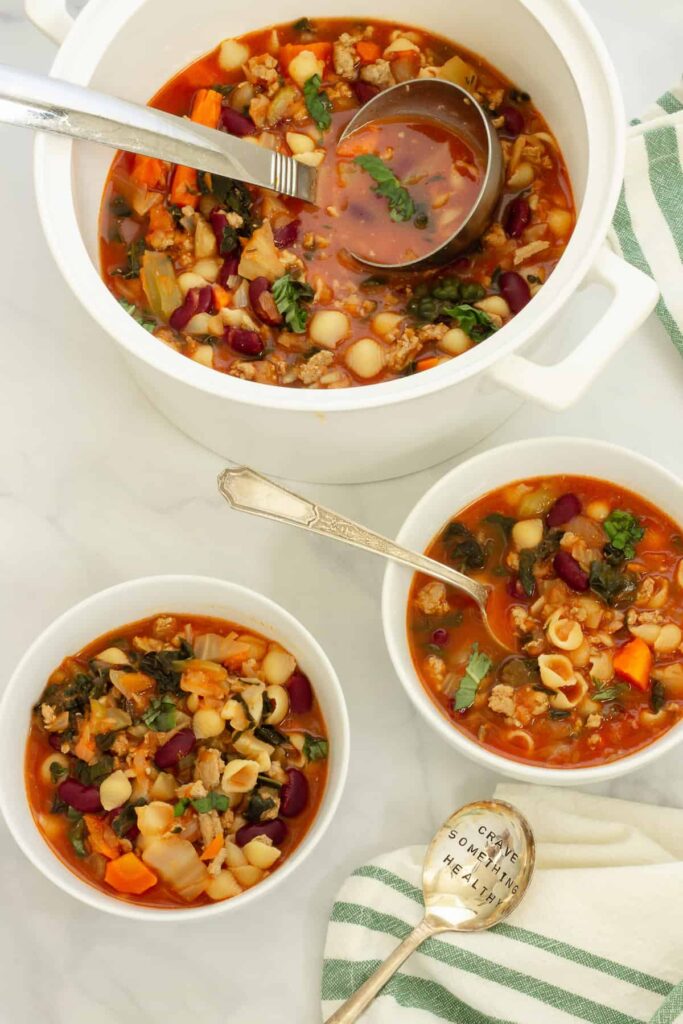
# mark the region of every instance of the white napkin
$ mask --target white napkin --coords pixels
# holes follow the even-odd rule
[[[592,1024],[683,1023],[683,887],[683,810],[644,805],[558,789],[518,785],[499,785],[494,795],[517,806],[529,819],[537,841],[537,867],[526,897],[508,920],[491,931],[468,935],[446,934],[429,940],[412,956],[366,1012],[362,1024],[432,1024],[440,1020],[465,1024],[567,1024],[583,1020]],[[366,979],[422,917],[421,872],[425,847],[410,847],[387,854],[358,869],[342,886],[332,912],[326,940],[322,990],[323,1020]]]

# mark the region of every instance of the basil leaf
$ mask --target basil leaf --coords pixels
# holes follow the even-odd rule
[[[228,797],[224,794],[212,791],[205,797],[193,799],[190,801],[194,809],[199,813],[207,813],[214,809],[221,813],[228,809],[230,802]]]
[[[303,749],[304,756],[310,762],[327,759],[329,750],[329,744],[327,740],[321,737],[317,737],[307,734],[305,738]]]
[[[285,274],[273,283],[272,292],[277,309],[283,315],[288,329],[295,333],[305,333],[308,317],[308,311],[303,304],[313,300],[314,292],[310,285],[293,279],[290,274]]]
[[[166,732],[175,728],[176,722],[176,707],[173,699],[167,696],[152,699],[148,708],[141,717],[143,722],[151,729],[157,732]]]
[[[369,174],[377,184],[373,190],[378,195],[387,199],[390,218],[396,222],[409,221],[416,213],[415,204],[410,194],[393,172],[380,157],[375,154],[360,154],[354,158],[354,162]]]
[[[330,128],[331,122],[332,103],[327,93],[321,89],[321,77],[316,73],[306,81],[303,88],[304,98],[308,112],[321,132]]]
[[[474,701],[479,685],[490,671],[493,663],[487,655],[479,651],[479,646],[476,642],[472,647],[466,668],[453,702],[454,710],[463,710],[469,708]]]

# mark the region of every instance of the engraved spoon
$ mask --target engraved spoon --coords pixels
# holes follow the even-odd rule
[[[391,559],[446,583],[462,592],[477,603],[488,632],[497,646],[509,651],[510,647],[493,632],[487,613],[487,604],[491,589],[460,572],[425,555],[412,551],[381,535],[327,508],[293,493],[246,466],[225,470],[218,475],[218,490],[234,509],[293,525]]]
[[[425,914],[423,919],[384,962],[344,1004],[328,1018],[325,1024],[353,1024],[413,951],[429,937],[445,931],[473,932],[488,929],[502,921],[516,908],[526,891],[533,872],[535,857],[535,842],[528,822],[516,808],[503,801],[481,801],[468,804],[450,816],[437,832],[426,852],[422,879]]]

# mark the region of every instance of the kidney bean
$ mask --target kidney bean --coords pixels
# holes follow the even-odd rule
[[[182,758],[189,754],[194,748],[196,740],[192,728],[186,728],[179,731],[157,750],[155,756],[155,762],[158,767],[163,770],[174,767],[178,762]]]
[[[357,81],[350,83],[353,91],[360,104],[363,105],[379,93],[379,88],[372,84],[359,79]]]
[[[268,837],[276,847],[279,847],[286,837],[288,832],[287,825],[279,818],[260,823],[256,823],[243,826],[237,831],[235,838],[237,845],[242,847],[255,838],[260,835],[264,835]]]
[[[264,277],[257,277],[249,283],[249,298],[253,311],[260,320],[268,325],[275,326],[282,322],[282,316],[278,310],[273,297],[268,280]]]
[[[224,288],[228,288],[228,281],[230,277],[237,275],[239,263],[239,257],[236,255],[230,255],[225,258],[218,275],[217,283]]]
[[[304,673],[296,669],[287,682],[287,688],[289,696],[291,710],[297,714],[307,713],[311,709],[313,702],[313,692],[309,679]]]
[[[275,246],[279,248],[287,248],[296,242],[300,226],[300,220],[297,218],[273,230],[273,237]]]
[[[530,300],[531,296],[528,284],[524,278],[514,271],[507,271],[500,274],[498,281],[499,289],[501,294],[505,298],[513,313],[519,312]]]
[[[68,778],[58,786],[58,795],[61,800],[76,810],[83,813],[95,813],[103,809],[100,800],[98,787],[85,785],[75,778]]]
[[[209,312],[213,302],[213,291],[210,285],[200,287],[190,288],[182,305],[173,312],[169,320],[170,326],[177,330],[183,330],[194,316],[195,314]]]
[[[471,265],[470,259],[465,256],[460,256],[452,263],[452,269],[458,271],[464,271],[469,269]]]
[[[531,213],[528,201],[524,197],[518,196],[509,203],[505,212],[505,230],[508,236],[512,238],[520,238],[524,230],[529,222]]]
[[[238,243],[235,235],[235,242],[231,250],[224,251],[223,247],[225,232],[230,226],[228,222],[227,215],[225,211],[216,208],[210,212],[209,218],[216,240],[219,253],[225,256],[237,251]]]
[[[55,750],[61,752],[61,748],[63,740],[60,735],[56,733],[49,734],[48,742],[51,747]]]
[[[256,134],[257,128],[251,118],[239,113],[228,106],[224,105],[222,109],[219,121],[219,128],[235,136],[241,137]]]
[[[566,493],[557,499],[551,507],[547,514],[546,521],[548,526],[552,528],[562,525],[581,512],[581,504],[577,496],[572,493]]]
[[[500,108],[499,113],[505,118],[504,131],[512,137],[516,137],[522,133],[524,129],[524,116],[518,109],[510,105],[506,105]]]
[[[524,600],[529,596],[526,593],[518,576],[513,574],[508,580],[507,585],[507,592],[513,597],[519,600]]]
[[[280,813],[286,817],[294,817],[302,812],[308,801],[308,782],[305,775],[297,769],[293,768],[286,771],[288,780],[282,787],[280,791]]]
[[[569,552],[562,550],[555,555],[553,562],[554,569],[558,576],[572,589],[578,592],[582,592],[587,590],[589,586],[589,578],[588,576]]]
[[[447,645],[449,638],[449,634],[447,630],[439,627],[438,629],[434,630],[431,636],[431,643],[440,647],[443,647]]]
[[[223,336],[229,345],[237,352],[243,355],[259,356],[263,354],[265,347],[264,343],[260,336],[257,332],[233,327],[228,327]]]

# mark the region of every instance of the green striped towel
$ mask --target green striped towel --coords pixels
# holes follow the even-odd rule
[[[616,249],[631,263],[655,279],[661,292],[656,311],[662,323],[683,356],[683,81],[670,91],[664,94],[642,119],[632,122],[627,143],[624,184],[615,215],[611,240]]]
[[[485,933],[462,935],[445,933],[429,940],[405,963],[362,1017],[363,1024],[436,1024],[439,1020],[461,1024],[616,1024],[683,1024],[683,953],[683,810],[655,807],[558,789],[518,785],[499,785],[494,795],[519,807],[531,823],[537,841],[537,868],[526,897],[507,921]],[[325,946],[322,986],[323,1020],[350,996],[422,918],[421,871],[425,846],[397,850],[357,869],[343,884],[333,908]]]

